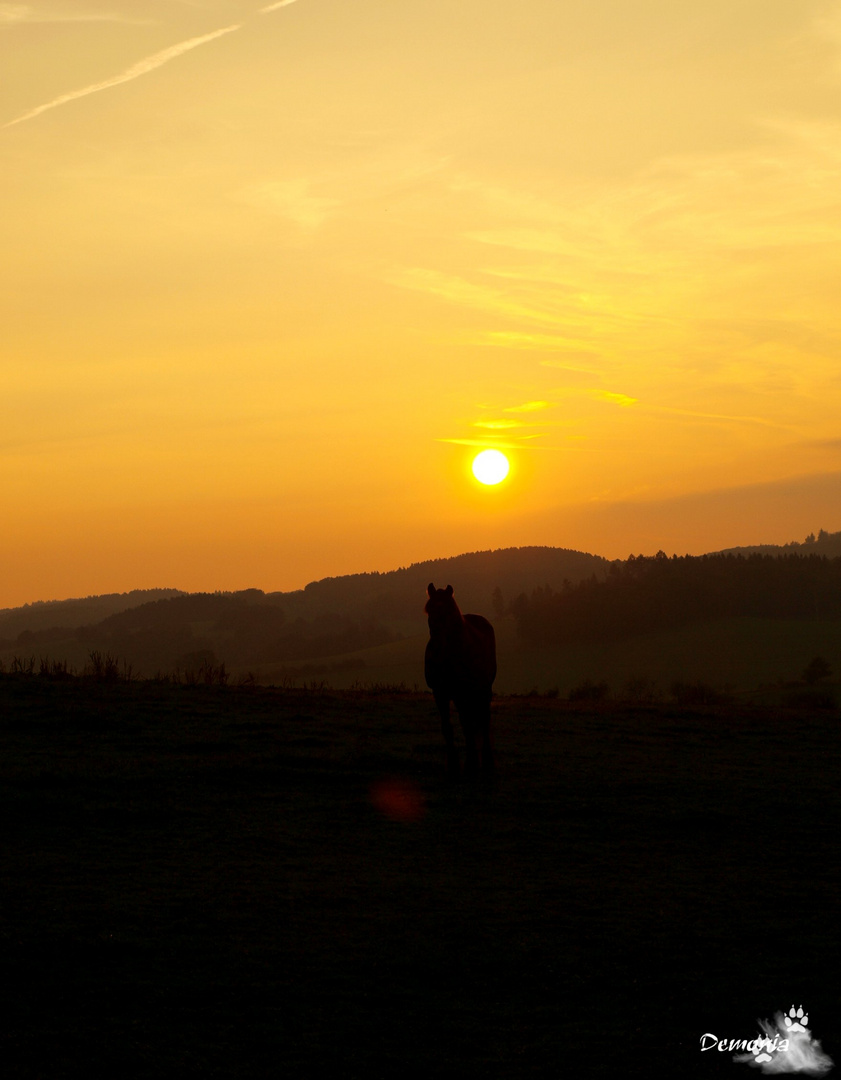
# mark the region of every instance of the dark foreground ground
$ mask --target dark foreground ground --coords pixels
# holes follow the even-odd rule
[[[700,1050],[701,1035],[751,1039],[758,1019],[802,1003],[814,1035],[841,1065],[841,793],[841,720],[837,712],[601,708],[582,711],[546,698],[507,698],[493,703],[499,777],[495,786],[444,783],[439,730],[429,696],[56,682],[0,675],[0,850],[1,1075],[12,1077],[247,1077],[455,1075],[466,1077],[749,1076],[730,1054]]]

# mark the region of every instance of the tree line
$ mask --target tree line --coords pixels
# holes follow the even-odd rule
[[[791,619],[841,617],[841,558],[828,558],[817,555],[741,555],[667,556],[661,551],[654,557],[637,556],[612,564],[605,580],[592,577],[575,585],[566,582],[559,592],[547,586],[519,596],[509,608],[516,616],[519,635],[529,643],[608,639],[663,630],[703,620],[742,616]]]

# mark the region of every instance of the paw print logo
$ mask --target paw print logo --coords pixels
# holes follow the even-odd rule
[[[783,1017],[786,1033],[793,1032],[806,1032],[809,1018],[803,1009],[802,1005],[795,1011],[793,1004],[788,1014],[784,1014]]]
[[[793,1004],[787,1013],[777,1012],[773,1021],[759,1020],[762,1034],[745,1047],[750,1053],[735,1056],[734,1060],[760,1068],[764,1074],[789,1073],[804,1073],[810,1076],[821,1076],[833,1067],[833,1060],[821,1050],[820,1043],[812,1038],[808,1027],[809,1017],[802,1005],[797,1009]]]

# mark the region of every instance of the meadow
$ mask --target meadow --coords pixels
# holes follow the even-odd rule
[[[495,686],[501,694],[553,693],[565,698],[583,682],[606,683],[613,698],[625,698],[629,683],[646,683],[664,700],[675,682],[702,682],[717,691],[749,696],[798,680],[804,668],[817,655],[825,656],[835,671],[841,671],[841,619],[768,619],[741,617],[702,621],[674,629],[609,640],[537,645],[524,644],[518,637],[513,617],[495,619],[499,672]],[[423,689],[423,651],[429,634],[423,629],[412,636],[380,646],[307,662],[255,665],[252,670],[259,682],[281,684],[325,683],[336,689],[348,689],[357,684],[402,684],[409,689]],[[246,676],[247,668],[233,672],[233,678]]]
[[[342,690],[379,684],[424,690],[423,655],[429,632],[423,610],[428,581],[454,582],[461,609],[491,617],[496,631],[498,662],[496,690],[502,694],[555,693],[564,698],[584,683],[606,684],[614,699],[627,697],[629,686],[648,686],[651,696],[667,699],[674,683],[703,683],[718,692],[761,697],[782,704],[786,689],[815,657],[823,657],[834,671],[841,671],[841,559],[787,552],[674,559],[639,557],[615,564],[584,553],[550,548],[512,548],[428,561],[395,571],[324,579],[293,593],[176,594],[161,590],[28,605],[0,613],[0,671],[66,665],[68,671],[96,673],[91,657],[110,658],[122,673],[152,677],[162,673],[203,682],[208,671],[224,669],[228,681],[287,686],[318,685]],[[834,551],[835,535],[806,546]]]
[[[729,703],[701,708],[607,702],[576,705],[543,695],[499,696],[492,707],[499,776],[477,785],[445,781],[438,722],[428,693],[104,682],[0,675],[0,763],[3,810],[0,942],[3,954],[4,1075],[26,1077],[292,1076],[391,1077],[399,1074],[489,1076],[739,1075],[730,1053],[700,1051],[701,1035],[753,1038],[759,1019],[801,1002],[809,1011],[813,1033],[836,1060],[841,1052],[839,857],[841,728],[837,709],[796,709]]]

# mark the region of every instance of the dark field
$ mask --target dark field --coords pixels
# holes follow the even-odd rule
[[[841,871],[841,721],[837,711],[594,707],[587,710],[543,698],[500,698],[493,705],[499,775],[496,784],[446,784],[439,727],[430,695],[84,683],[0,675],[0,763],[3,818],[0,929],[4,994],[0,1072],[9,1077],[379,1077],[455,1075],[484,1077],[749,1076],[729,1053],[700,1052],[700,1037],[752,1038],[759,1019],[802,1002],[825,1051],[841,1060]]]

